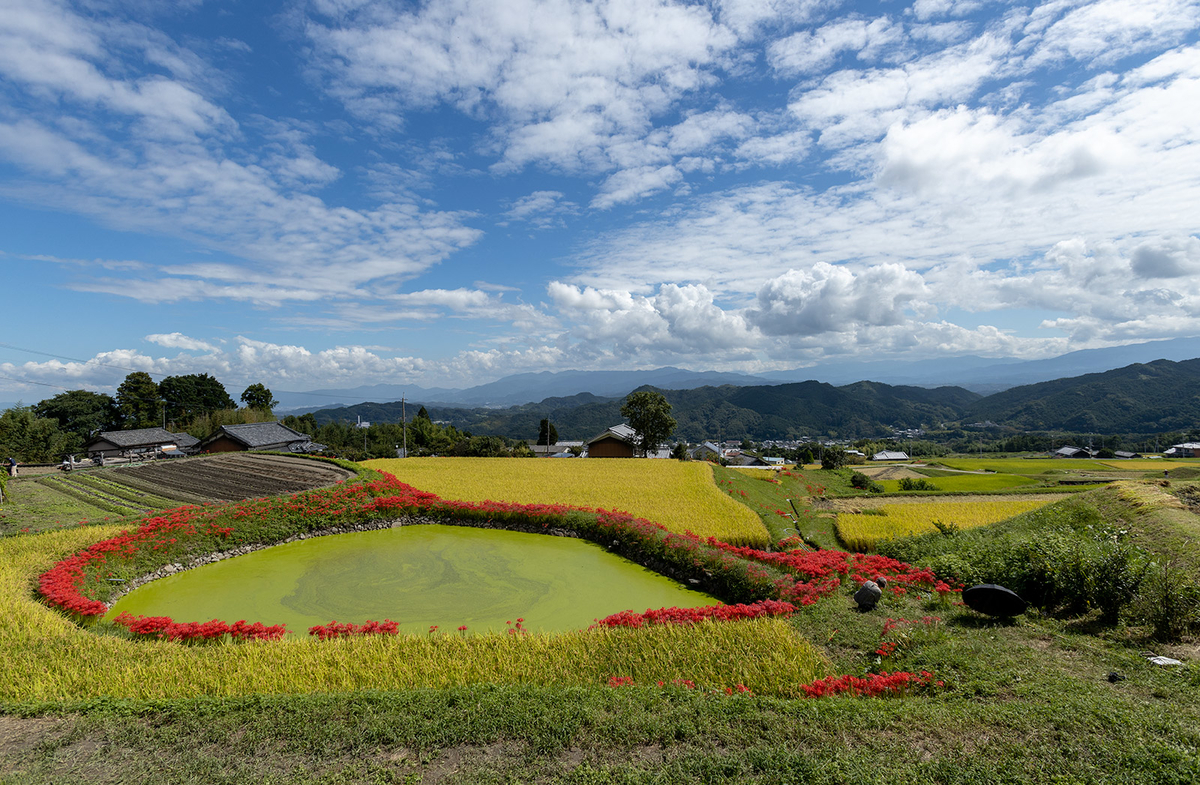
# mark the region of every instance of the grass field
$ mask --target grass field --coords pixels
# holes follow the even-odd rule
[[[939,458],[934,462],[948,468],[970,471],[993,471],[1003,473],[1026,475],[1039,475],[1047,472],[1058,473],[1118,473],[1161,472],[1184,466],[1200,466],[1200,461],[1177,461],[1142,459],[1119,460],[1038,458],[1034,459],[1008,458]]]
[[[948,492],[981,493],[1038,485],[1039,479],[1009,474],[963,475],[930,476],[928,479],[939,491]],[[882,480],[878,483],[883,486],[885,492],[900,492],[899,480]]]
[[[563,504],[583,507],[621,510],[655,522],[674,532],[690,531],[703,537],[713,536],[730,543],[764,545],[769,535],[759,516],[718,489],[713,481],[711,465],[705,462],[683,462],[666,460],[501,460],[482,458],[414,458],[370,460],[363,465],[393,474],[401,481],[448,499],[476,502],[490,500],[532,504]]]
[[[917,504],[885,504],[875,508],[884,514],[838,514],[836,526],[838,537],[848,548],[858,551],[871,551],[879,541],[939,530],[934,521],[961,529],[967,529],[999,522],[1048,503],[1048,500],[990,500],[966,502],[931,501]]]

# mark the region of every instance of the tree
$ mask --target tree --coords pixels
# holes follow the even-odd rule
[[[239,398],[248,408],[252,409],[269,411],[280,404],[273,396],[271,390],[261,383],[255,383],[248,386]]]
[[[236,404],[219,381],[208,374],[191,374],[164,378],[158,387],[159,391],[166,404],[167,417],[176,421],[184,421],[219,410],[236,408]]]
[[[844,450],[838,447],[826,447],[823,452],[821,458],[821,463],[822,469],[829,470],[837,469],[846,465],[848,461],[848,457]]]
[[[152,427],[160,424],[161,411],[161,400],[159,387],[146,372],[131,372],[117,389],[116,400],[123,429],[132,429]]]
[[[547,418],[541,420],[539,428],[539,434],[537,444],[547,446],[557,444],[559,439],[556,427]]]
[[[677,424],[675,419],[671,416],[671,405],[661,393],[647,390],[643,390],[629,394],[622,406],[620,412],[629,422],[630,427],[637,433],[637,452],[644,456],[654,451],[671,436]]]
[[[31,406],[17,406],[5,410],[0,416],[0,458],[14,457],[21,463],[44,463],[57,461],[66,454],[78,451],[82,445],[80,439],[73,434],[61,432],[55,419],[37,417]]]
[[[671,453],[671,457],[678,460],[683,461],[689,460],[689,456],[686,443],[682,442],[677,442],[672,449]]]
[[[109,395],[82,390],[71,390],[42,401],[34,406],[33,411],[38,417],[56,420],[61,431],[75,434],[84,442],[90,439],[96,432],[117,429],[120,419],[116,401]]]

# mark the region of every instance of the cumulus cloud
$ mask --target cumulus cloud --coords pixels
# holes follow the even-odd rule
[[[805,271],[790,270],[763,286],[758,293],[755,306],[746,314],[749,320],[768,335],[818,335],[829,332],[847,332],[858,326],[896,326],[904,323],[908,317],[906,311],[914,301],[926,294],[924,283],[920,276],[895,263],[877,266],[858,273],[822,262]]]
[[[1145,279],[1171,279],[1200,274],[1200,238],[1193,236],[1187,238],[1167,240],[1142,244],[1133,251],[1131,262],[1132,271],[1139,277]]]

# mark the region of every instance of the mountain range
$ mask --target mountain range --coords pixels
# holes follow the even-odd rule
[[[710,371],[691,371],[672,367],[632,371],[565,371],[515,374],[490,383],[464,389],[381,384],[351,388],[330,388],[301,392],[275,390],[279,413],[296,413],[374,401],[399,401],[402,397],[429,405],[499,408],[568,397],[585,392],[601,397],[622,397],[643,385],[668,390],[684,390],[707,386],[733,385],[741,387],[773,385],[789,382],[816,381],[838,386],[869,380],[894,386],[928,387],[956,386],[985,396],[1021,385],[1099,372],[1160,359],[1178,361],[1200,357],[1200,338],[1180,338],[1108,348],[1076,351],[1053,358],[1029,361],[963,356],[921,361],[886,360],[862,362],[824,363],[796,369],[755,375]]]
[[[1098,373],[1022,386],[986,396],[955,386],[932,388],[864,382],[840,386],[815,381],[753,386],[720,385],[684,390],[661,389],[677,422],[676,435],[693,443],[705,439],[738,438],[765,439],[878,437],[900,430],[986,429],[997,426],[1010,432],[1043,431],[1107,434],[1145,434],[1195,430],[1200,423],[1200,358],[1181,362],[1159,360]],[[583,393],[505,408],[426,405],[430,417],[479,435],[501,435],[513,438],[534,438],[541,418],[550,418],[562,440],[585,440],[622,421],[620,410],[624,396],[607,397]],[[400,403],[369,403],[318,411],[313,415],[318,423],[353,422],[359,418],[373,422],[400,422]],[[415,401],[406,408],[409,420],[417,413]]]

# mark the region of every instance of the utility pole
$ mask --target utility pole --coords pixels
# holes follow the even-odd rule
[[[402,426],[403,442],[404,446],[403,451],[403,457],[407,458],[407,438],[406,415],[406,402],[404,396],[402,396]]]

